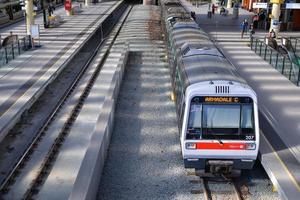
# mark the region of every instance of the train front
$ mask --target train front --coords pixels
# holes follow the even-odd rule
[[[257,101],[256,96],[252,89],[246,85],[239,83],[224,81],[216,81],[212,82],[198,83],[188,87],[186,91],[186,101],[181,138],[182,150],[185,166],[187,168],[194,168],[202,171],[206,173],[216,173],[229,174],[235,171],[239,172],[243,169],[251,169],[253,166],[258,154],[259,136],[258,118]]]

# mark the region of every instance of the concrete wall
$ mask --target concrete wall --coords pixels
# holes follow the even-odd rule
[[[105,161],[110,141],[111,134],[113,129],[115,107],[119,92],[128,56],[129,48],[128,44],[125,44],[124,52],[120,59],[120,62],[114,74],[111,82],[109,91],[106,97],[93,134],[91,138],[90,143],[84,158],[77,177],[71,194],[69,198],[71,200],[91,200],[96,198],[98,193],[101,176]]]

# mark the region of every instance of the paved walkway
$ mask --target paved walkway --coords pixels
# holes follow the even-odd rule
[[[213,33],[216,38],[218,37],[215,33],[223,34],[221,39],[233,39],[237,40],[241,38],[232,33],[236,32],[240,32],[240,25],[243,20],[246,19],[250,22],[251,22],[252,17],[254,13],[243,9],[239,9],[239,14],[238,18],[234,19],[232,13],[233,13],[233,9],[232,8],[228,9],[229,11],[229,15],[227,16],[222,16],[218,13],[220,12],[215,12],[215,16],[214,14],[211,19],[207,18],[208,4],[205,4],[198,7],[193,6],[188,2],[185,0],[181,0],[187,8],[191,11],[195,11],[197,15],[197,19],[199,24],[203,26],[205,26],[206,30],[209,30],[209,32]],[[284,31],[286,32],[280,32],[278,36],[278,37],[289,36],[296,37],[300,37],[300,32],[290,32]],[[258,37],[264,37],[267,35],[267,31],[262,29],[257,29],[255,35],[253,36]],[[249,39],[249,35],[245,37]],[[226,37],[224,36],[227,35]]]
[[[225,17],[217,14],[211,19],[206,18],[207,6],[195,8],[182,0],[188,7],[196,12],[199,25],[215,39],[217,44],[226,56],[233,64],[237,69],[238,72],[256,92],[258,96],[258,102],[260,113],[261,143],[260,151],[262,163],[273,183],[278,189],[281,197],[288,199],[298,199],[300,192],[300,175],[299,171],[300,167],[300,128],[300,88],[293,84],[286,78],[269,64],[253,52],[247,44],[249,44],[249,37],[241,39],[239,25],[244,18],[250,18],[251,14],[248,11],[240,10],[240,17],[233,20],[231,15]],[[280,33],[285,34],[300,36],[299,32],[291,33]],[[258,35],[263,36],[264,32],[259,32]]]

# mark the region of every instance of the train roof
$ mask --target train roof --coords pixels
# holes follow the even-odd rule
[[[193,20],[190,15],[190,14],[187,13],[179,16],[178,15],[172,16],[168,16],[167,20],[172,24],[170,25],[174,26],[175,23],[180,22],[193,22]]]
[[[178,0],[167,0],[162,2],[164,3],[162,4],[170,6],[176,5],[177,6],[181,6],[181,2]]]
[[[236,70],[226,59],[226,58],[211,54],[211,55],[204,54],[200,55],[199,54],[195,55],[191,55],[181,58],[182,65],[180,69],[182,75],[185,88],[192,84],[201,82],[210,81],[214,81],[218,80],[238,82],[238,83],[247,84],[245,80],[240,77]]]
[[[181,21],[189,21],[193,19],[191,18],[190,14],[186,13],[184,14],[179,14],[181,15],[175,14],[171,14],[166,17],[167,21],[171,23],[172,27],[176,22]]]
[[[202,31],[198,29],[197,31],[196,29],[192,30],[183,29],[183,30],[174,31],[172,37],[173,44],[177,47],[175,48],[179,48],[185,43],[206,43],[208,39],[209,41],[209,36],[204,33],[206,32],[202,32]]]
[[[200,29],[197,23],[196,23],[192,20],[188,20],[190,21],[180,21],[176,22],[173,26],[173,29],[177,29],[181,28],[179,29],[186,28],[191,28]]]
[[[203,54],[210,55],[215,55],[220,57],[224,57],[224,56],[216,47],[212,41],[208,40],[204,40],[200,42],[198,41],[196,41],[188,42],[182,45],[181,50],[181,56],[184,57],[198,55],[205,55]]]
[[[173,24],[179,21],[191,21],[192,19],[189,13],[185,12],[181,13],[172,13],[168,14],[165,18],[167,22],[171,22],[173,23],[172,25],[173,27]]]
[[[206,32],[205,33],[202,29],[198,28],[190,27],[189,28],[179,29],[172,30],[172,37],[177,37],[181,35],[199,35],[200,39],[201,38],[209,39],[209,37]]]
[[[167,14],[174,13],[187,13],[187,12],[182,6],[178,7],[174,7],[176,6],[172,7],[174,6],[170,7],[167,7]]]

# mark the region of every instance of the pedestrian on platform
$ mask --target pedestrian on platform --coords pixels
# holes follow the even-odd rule
[[[243,38],[245,32],[246,34],[248,27],[248,23],[246,19],[245,18],[241,24],[241,38]]]
[[[271,29],[270,33],[269,31],[269,36],[267,37],[274,39],[276,38],[276,34],[274,30],[275,29]]]
[[[48,10],[49,16],[52,16],[54,12],[55,8],[55,7],[51,1],[48,6]]]
[[[194,11],[191,11],[191,16],[196,22],[196,15]]]
[[[260,12],[258,18],[259,18],[258,21],[258,28],[264,28],[264,24],[266,17],[266,16],[263,10],[261,11]]]
[[[50,6],[49,4],[48,9],[49,16],[52,16],[53,12],[51,4]]]
[[[245,34],[247,34],[248,30],[248,24],[249,26],[247,19],[244,19],[245,29]]]
[[[215,9],[215,5],[213,3],[212,5],[212,13],[214,16]]]
[[[258,24],[259,18],[258,14],[256,14],[252,17],[253,29],[257,29],[258,28]]]
[[[226,11],[224,7],[222,6],[220,9],[220,15],[226,16],[224,15],[226,15]]]

